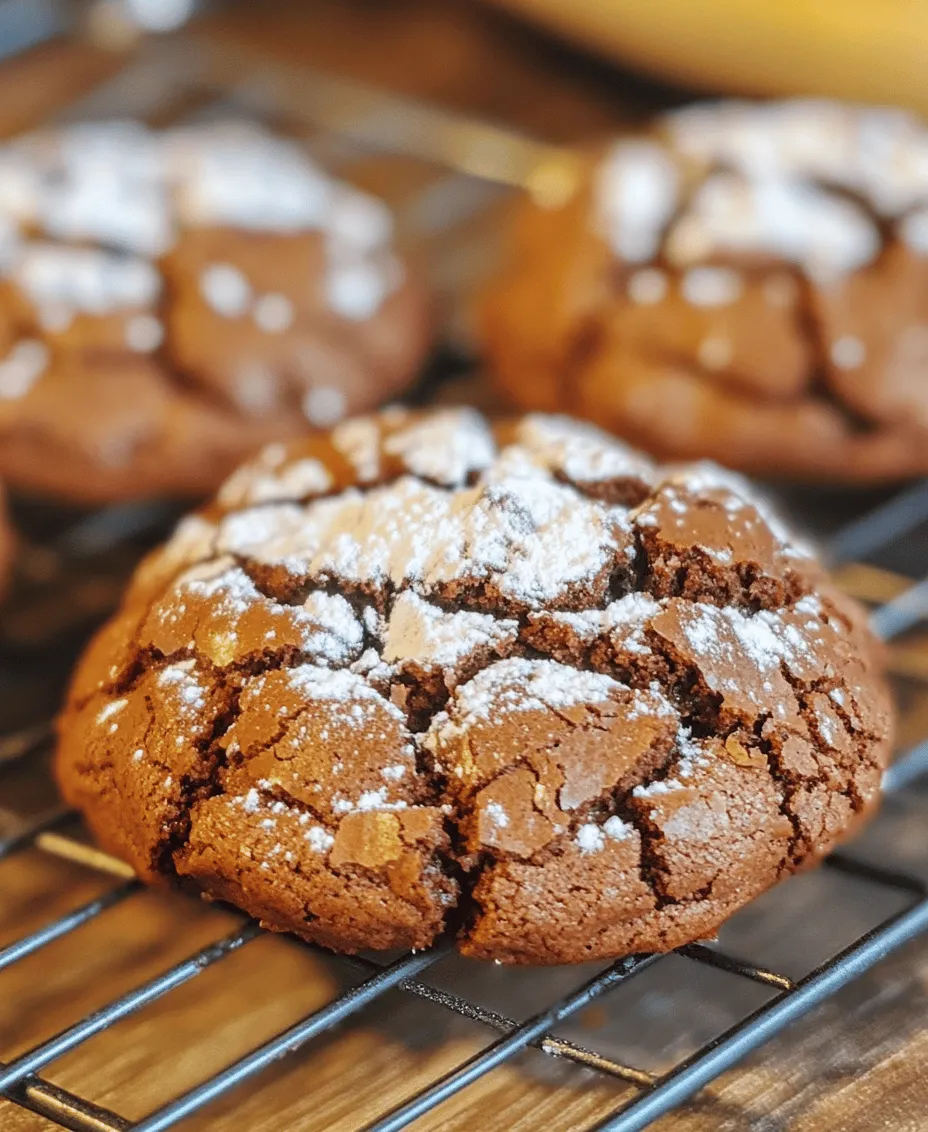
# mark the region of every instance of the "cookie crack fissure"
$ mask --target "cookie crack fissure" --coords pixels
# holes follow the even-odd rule
[[[219,779],[226,762],[225,753],[221,746],[221,740],[234,723],[239,713],[239,689],[223,685],[221,690],[227,695],[225,705],[213,722],[209,735],[194,744],[201,756],[199,773],[186,773],[181,777],[176,811],[167,836],[157,848],[157,854],[163,872],[176,877],[176,860],[189,841],[194,807],[199,801],[220,791]],[[145,736],[147,750],[149,735],[159,722],[146,696],[150,720]]]

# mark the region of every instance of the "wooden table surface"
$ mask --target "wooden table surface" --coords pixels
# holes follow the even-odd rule
[[[332,1],[211,15],[203,28],[214,43],[270,52],[275,58],[352,76],[561,144],[601,131],[645,107],[674,101],[680,94],[616,73],[563,50],[480,5],[453,2],[337,3]],[[919,1132],[928,1129],[928,950],[924,940],[912,942],[656,1126],[662,1132]],[[218,966],[49,1066],[46,1078],[133,1119],[139,1117],[290,1024],[360,976],[352,966],[286,939],[264,935]],[[351,1132],[486,1044],[487,1029],[396,991],[376,1007],[183,1126],[232,1132]],[[82,929],[0,975],[0,1059],[6,1060],[232,929],[239,922],[232,914],[170,893],[140,892]],[[558,1031],[585,1045],[659,1072],[764,999],[761,990],[674,957]],[[489,1132],[585,1130],[632,1093],[628,1085],[531,1052],[498,1070],[417,1124],[416,1128]],[[853,883],[822,870],[790,882],[738,917],[722,937],[729,948],[800,975],[889,911]],[[0,946],[112,886],[112,879],[31,849],[0,864]],[[90,46],[58,44],[0,71],[5,128],[33,124],[70,96],[118,70],[121,61]],[[582,980],[579,971],[513,972],[447,959],[425,977],[495,1009],[523,1018]],[[875,855],[928,874],[928,792],[915,790],[892,802],[865,842]],[[40,807],[50,799],[41,758],[2,773],[0,803],[11,809]],[[914,678],[905,683],[905,740],[928,734],[928,696]],[[50,1121],[0,1100],[1,1132],[37,1132],[54,1127]],[[898,651],[896,665],[913,677],[928,672],[926,641],[910,637]],[[852,589],[879,597],[879,575],[847,576]],[[442,395],[486,400],[486,387],[477,379]],[[88,603],[112,601],[112,592],[88,584]]]

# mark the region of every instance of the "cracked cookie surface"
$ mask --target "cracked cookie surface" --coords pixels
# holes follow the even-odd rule
[[[881,481],[928,473],[928,127],[907,112],[809,100],[775,103],[700,103],[662,116],[642,135],[622,137],[580,161],[571,195],[553,207],[527,202],[517,217],[510,265],[485,299],[484,338],[501,390],[520,408],[575,413],[667,458],[710,458],[747,471],[803,479]]]
[[[492,426],[471,410],[397,411],[347,421],[328,434],[270,447],[228,479],[214,502],[182,523],[173,538],[140,566],[119,612],[86,650],[61,719],[56,772],[67,799],[83,811],[101,844],[127,859],[145,880],[172,880],[240,906],[266,924],[338,950],[425,946],[449,929],[465,954],[515,963],[560,963],[671,948],[713,933],[728,916],[791,871],[822,856],[874,809],[891,739],[887,693],[862,612],[836,592],[810,554],[738,477],[709,465],[661,468],[592,427],[558,417],[530,416]]]

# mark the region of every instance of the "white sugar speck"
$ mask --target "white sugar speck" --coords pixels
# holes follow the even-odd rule
[[[307,391],[302,400],[302,407],[304,415],[310,423],[319,427],[328,427],[343,419],[345,415],[347,407],[346,399],[342,391],[333,386],[316,386]]]
[[[388,282],[379,266],[367,261],[359,261],[331,267],[326,276],[325,285],[326,300],[334,313],[353,321],[361,321],[371,318],[383,303],[388,291]]]
[[[634,827],[624,821],[615,814],[606,820],[603,824],[603,831],[609,839],[616,841],[626,840],[632,836],[634,832]]]
[[[707,307],[730,305],[739,299],[743,290],[741,276],[733,269],[717,267],[694,267],[684,273],[681,282],[681,293],[686,301],[696,306]]]
[[[374,810],[384,805],[386,801],[386,788],[384,787],[377,790],[363,792],[358,799],[355,808],[360,811]]]
[[[200,291],[206,301],[219,314],[228,318],[236,318],[246,313],[252,299],[252,289],[243,273],[234,265],[226,263],[215,263],[206,267],[200,275]]]
[[[845,335],[832,343],[829,353],[834,364],[843,369],[851,369],[859,367],[864,361],[866,356],[866,349],[863,342],[855,336]]]
[[[634,272],[629,279],[627,285],[628,296],[634,302],[641,305],[651,305],[661,302],[666,296],[668,289],[668,282],[666,274],[657,268],[647,268]]]
[[[594,186],[594,209],[600,228],[616,255],[629,262],[642,263],[652,258],[658,250],[663,228],[674,212],[677,203],[679,178],[676,167],[667,153],[656,142],[635,140],[619,142],[612,147],[598,169]]]
[[[125,338],[127,346],[133,351],[141,353],[148,353],[157,349],[162,343],[164,336],[164,329],[160,320],[152,314],[140,314],[130,317],[125,326]]]
[[[122,711],[128,705],[128,699],[122,698],[113,701],[105,705],[99,711],[96,718],[96,723],[101,724],[109,719],[115,714]]]
[[[600,827],[592,823],[586,823],[577,830],[575,840],[582,853],[589,853],[601,851],[605,844],[605,835]]]
[[[646,799],[667,794],[684,789],[684,784],[677,779],[669,778],[670,779],[658,780],[646,785],[640,785],[634,788],[632,792],[633,796]]]
[[[319,854],[328,851],[334,843],[334,837],[321,826],[312,826],[303,834],[304,838],[309,844],[311,849]]]
[[[0,361],[0,399],[14,400],[26,395],[48,366],[49,352],[44,343],[31,339],[25,339],[15,344],[7,356]]]
[[[255,322],[259,328],[268,333],[281,333],[287,330],[292,326],[294,319],[294,310],[292,302],[285,295],[277,293],[270,293],[260,296],[255,302],[252,313]]]
[[[510,823],[510,819],[503,806],[496,802],[488,802],[485,807],[485,812],[487,816],[497,827],[502,828],[508,827]]]

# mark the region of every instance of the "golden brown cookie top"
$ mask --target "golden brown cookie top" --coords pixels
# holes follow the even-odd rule
[[[802,547],[739,478],[707,465],[663,469],[595,428],[562,418],[530,416],[493,426],[472,410],[394,411],[346,421],[327,434],[270,448],[244,467],[139,570],[119,614],[99,636],[78,669],[61,726],[59,778],[99,834],[148,877],[176,873],[280,926],[338,948],[425,944],[448,922],[470,953],[514,961],[552,962],[674,945],[714,924],[787,870],[821,853],[875,799],[890,723],[870,639]],[[565,860],[603,907],[598,941],[557,919]],[[731,891],[708,882],[731,864]]]

